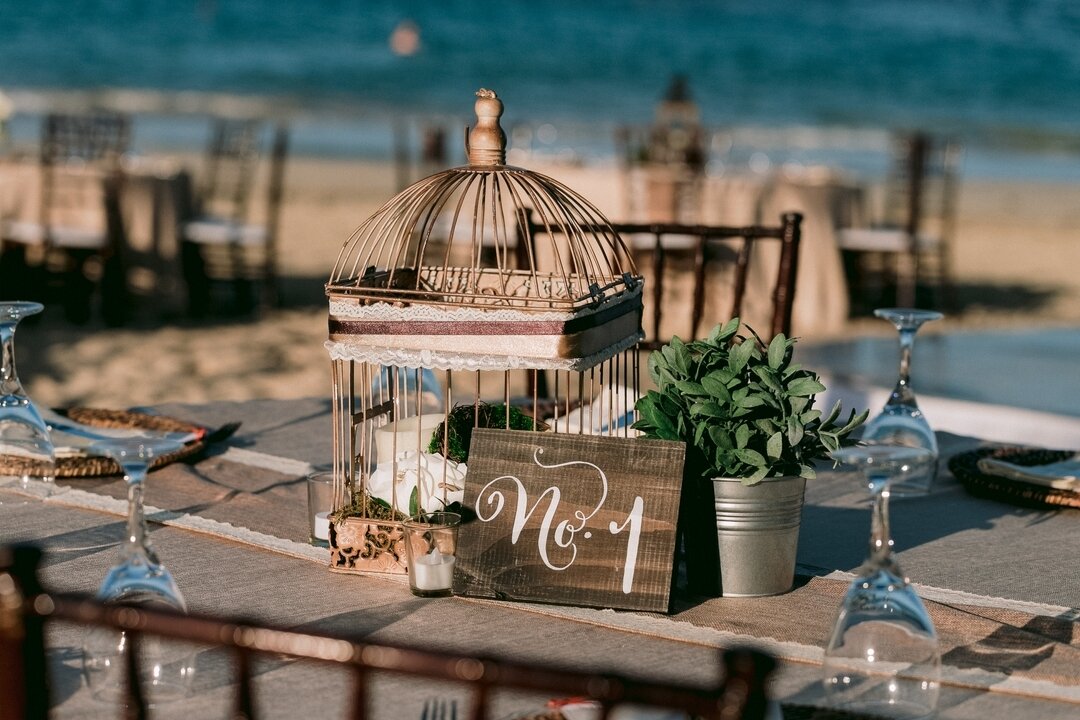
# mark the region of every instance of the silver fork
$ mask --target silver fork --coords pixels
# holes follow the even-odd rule
[[[429,699],[425,700],[420,720],[457,720],[457,709],[456,700],[447,701],[443,699]]]

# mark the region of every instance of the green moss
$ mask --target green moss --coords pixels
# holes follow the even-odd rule
[[[511,405],[507,416],[507,405],[481,403],[477,406],[471,405],[459,405],[450,411],[447,422],[438,424],[428,447],[428,453],[443,455],[444,439],[446,434],[446,457],[457,462],[467,462],[470,448],[473,429],[477,427],[519,430],[547,430],[548,426],[543,421],[536,421],[517,407]]]
[[[369,519],[396,522],[404,521],[408,516],[391,508],[390,504],[380,499],[361,493],[357,493],[351,505],[342,508],[333,513],[332,520],[339,521],[348,517],[360,517]]]

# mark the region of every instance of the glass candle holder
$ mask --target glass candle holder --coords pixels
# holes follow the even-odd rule
[[[461,516],[457,513],[438,511],[414,516],[403,522],[410,587],[413,594],[422,597],[445,597],[452,595],[453,575],[456,558],[456,548]]]
[[[309,531],[309,543],[321,547],[329,547],[329,517],[333,509],[334,500],[332,471],[318,471],[307,476],[307,488]]]

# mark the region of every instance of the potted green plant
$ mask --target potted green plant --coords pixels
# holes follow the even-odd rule
[[[815,478],[815,463],[849,441],[849,436],[866,418],[868,413],[852,414],[841,425],[839,401],[826,416],[813,407],[815,396],[826,389],[816,374],[792,362],[795,339],[780,334],[765,343],[750,327],[748,336],[739,334],[739,317],[714,328],[706,340],[683,342],[677,337],[649,357],[649,372],[656,386],[635,403],[639,418],[633,426],[647,437],[686,442],[682,512],[680,518],[688,577],[694,590],[728,596],[778,595],[792,587],[805,480]]]

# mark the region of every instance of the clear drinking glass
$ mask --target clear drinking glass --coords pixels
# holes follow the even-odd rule
[[[453,575],[456,559],[456,548],[461,516],[455,512],[437,511],[411,517],[403,523],[410,587],[413,594],[422,597],[446,597],[452,595]]]
[[[937,707],[940,679],[940,652],[935,629],[923,603],[892,555],[888,502],[892,484],[927,461],[930,452],[924,448],[872,444],[841,449],[832,453],[833,460],[859,471],[873,498],[869,556],[846,592],[825,653],[823,676],[826,694],[834,705],[843,710],[891,718],[920,718],[932,716]]]
[[[15,457],[20,468],[19,480],[26,486],[32,479],[48,482],[51,494],[55,477],[54,448],[46,425],[40,413],[23,389],[16,372],[14,342],[16,327],[21,319],[42,312],[43,304],[32,302],[13,301],[0,303],[0,341],[2,345],[0,352],[0,454]]]
[[[119,562],[110,568],[97,594],[100,601],[186,612],[186,603],[171,574],[159,560],[148,538],[142,498],[143,486],[150,466],[155,458],[178,450],[183,446],[175,440],[158,437],[130,437],[98,440],[89,447],[91,453],[113,458],[123,469],[128,487],[128,505],[127,536],[121,548]],[[147,637],[140,645],[139,659],[140,677],[149,704],[153,705],[183,698],[190,694],[195,669],[194,652],[183,644]],[[96,698],[113,699],[121,698],[126,686],[124,658],[128,643],[124,633],[106,629],[91,631],[84,645],[84,673],[88,686]]]
[[[896,328],[899,335],[900,351],[899,379],[882,411],[867,424],[862,434],[861,439],[878,443],[925,448],[931,454],[922,466],[915,467],[902,479],[894,483],[891,492],[893,498],[926,494],[936,473],[938,457],[938,446],[934,432],[918,406],[910,381],[911,363],[915,335],[923,323],[941,319],[943,314],[935,311],[901,308],[883,308],[874,311],[875,316],[890,321]]]

